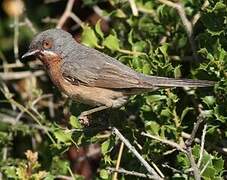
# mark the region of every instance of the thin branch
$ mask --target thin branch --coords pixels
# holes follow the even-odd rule
[[[62,28],[68,18],[71,17],[76,23],[82,27],[82,22],[72,11],[72,10],[75,0],[68,0],[65,10],[58,23],[56,27],[57,28]]]
[[[206,132],[207,126],[207,124],[205,124],[204,127],[201,139],[201,143],[200,154],[199,159],[197,163],[198,169],[200,166],[202,161],[204,149],[205,139]]]
[[[0,79],[7,81],[10,80],[17,80],[32,77],[30,76],[34,76],[35,77],[44,75],[46,73],[42,70],[39,70],[32,73],[31,71],[13,72],[1,73],[0,74]]]
[[[25,17],[25,21],[24,19],[26,25],[30,28],[30,29],[35,35],[37,32],[37,31],[34,26],[33,24],[28,17]]]
[[[73,13],[71,11],[70,16],[79,26],[83,27],[83,22],[84,21],[80,20],[80,18]]]
[[[202,176],[203,172],[204,172],[211,161],[211,157],[207,162],[203,168],[200,173]]]
[[[113,127],[112,129],[112,133],[116,135],[128,148],[137,158],[143,165],[151,175],[153,179],[164,179],[160,177],[157,173],[148,163],[138,152],[123,135],[119,132],[117,128]]]
[[[73,7],[75,0],[68,0],[65,10],[60,19],[57,25],[57,28],[62,28],[62,27],[69,16]]]
[[[69,176],[62,175],[58,175],[54,177],[57,179],[68,180],[74,180],[74,178]]]
[[[200,172],[196,163],[195,162],[194,156],[193,156],[191,147],[187,147],[187,153],[186,154],[190,162],[191,166],[194,176],[195,180],[201,180]]]
[[[20,64],[19,58],[19,54],[18,56],[19,52],[18,44],[19,36],[19,18],[18,16],[14,16],[14,57],[16,61],[16,63]]]
[[[187,18],[183,4],[180,2],[175,3],[168,0],[157,0],[160,2],[167,5],[168,6],[169,6],[176,9],[180,17],[183,24],[189,40],[189,44],[190,43],[193,54],[193,57],[196,59],[194,60],[198,60],[198,58],[196,54],[196,48],[193,36],[193,28],[192,24]]]
[[[190,138],[185,142],[186,146],[191,146],[194,140],[199,127],[202,122],[203,122],[204,118],[203,118],[201,113],[200,113],[197,119],[197,121],[193,128]]]
[[[133,171],[129,171],[122,168],[119,168],[117,171],[115,168],[107,167],[106,169],[112,172],[116,172],[121,173],[127,175],[136,176],[142,178],[154,179],[152,178],[154,177],[149,174],[146,174]]]
[[[185,149],[183,149],[185,148],[176,143],[172,141],[164,139],[162,139],[156,136],[154,136],[150,134],[148,134],[144,132],[142,132],[141,135],[144,136],[157,140],[174,148],[176,148],[176,149],[181,151],[182,152],[186,153]]]
[[[112,180],[117,180],[118,171],[117,173],[118,169],[119,171],[120,162],[121,160],[124,147],[124,143],[122,141],[121,143],[118,156],[115,169],[116,171],[114,173]]]
[[[193,17],[191,21],[192,25],[194,26],[200,18],[201,16],[201,11],[198,11],[198,13],[196,13]],[[209,1],[207,0],[205,0],[201,8],[201,10],[203,10],[209,5]]]
[[[132,13],[134,16],[138,16],[138,10],[136,6],[135,0],[128,0],[132,11]]]
[[[0,89],[2,93],[3,93],[5,97],[9,102],[11,104],[15,106],[15,107],[21,111],[22,111],[28,114],[39,126],[44,127],[38,118],[25,107],[13,99],[11,94],[9,93],[11,92],[7,92],[2,89]],[[45,130],[45,128],[42,128],[46,131],[45,132],[52,142],[54,144],[56,144],[54,139],[53,139],[51,135],[48,131],[49,130]]]

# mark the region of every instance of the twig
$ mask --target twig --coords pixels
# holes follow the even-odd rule
[[[124,143],[122,141],[121,143],[118,156],[115,169],[116,171],[114,173],[112,180],[117,180],[117,178],[118,172],[117,172],[119,169],[121,159],[124,147]]]
[[[196,54],[196,48],[193,36],[193,28],[192,23],[188,20],[185,12],[184,7],[181,2],[179,2],[175,3],[168,0],[157,0],[160,2],[167,5],[168,6],[169,6],[176,9],[180,17],[186,31],[193,54],[193,58],[194,56],[195,60],[198,60],[198,58]]]
[[[183,132],[181,132],[181,136],[186,139],[190,139],[191,137],[191,135],[187,133]],[[201,142],[199,138],[194,138],[194,142],[199,143]]]
[[[134,0],[128,0],[133,14],[134,16],[138,16],[138,9],[137,8]]]
[[[106,169],[112,172],[116,172],[128,175],[135,176],[143,178],[154,179],[152,178],[154,177],[149,174],[145,174],[133,171],[129,171],[122,168],[119,168],[117,171],[115,168],[107,167]]]
[[[200,172],[196,163],[195,162],[194,155],[193,157],[191,146],[189,147],[187,147],[187,153],[186,154],[190,162],[191,166],[194,176],[195,180],[201,180]]]
[[[182,152],[186,153],[185,149],[183,149],[185,148],[176,143],[172,141],[164,139],[162,139],[156,136],[154,136],[150,134],[148,134],[144,132],[142,132],[141,135],[144,136],[157,140],[172,147],[177,149],[178,150],[182,151]]]
[[[191,146],[194,140],[198,129],[200,125],[203,121],[204,120],[201,113],[200,113],[197,119],[197,121],[193,128],[190,138],[185,142],[186,146],[189,146],[187,147]]]
[[[167,164],[162,164],[162,167],[168,168],[172,170],[173,172],[182,174],[184,173],[179,170],[175,169],[175,168],[170,166]]]
[[[201,17],[201,13],[199,10],[198,13],[196,13],[193,17],[191,21],[193,26],[195,25],[200,18]],[[201,8],[201,10],[203,10],[209,5],[209,1],[207,0],[205,0]]]
[[[26,25],[30,28],[30,29],[35,35],[37,32],[37,31],[33,25],[33,24],[28,17],[25,17],[25,21],[24,19]]]
[[[211,157],[207,162],[203,168],[200,173],[202,176],[203,172],[204,172],[211,161]]]
[[[18,16],[14,16],[14,57],[16,61],[16,63],[20,64],[19,58],[19,54],[18,56],[19,52],[18,44],[19,32],[19,18]]]
[[[62,27],[69,16],[73,7],[75,0],[68,0],[65,10],[59,21],[57,25],[57,28],[62,28]]]
[[[17,80],[32,77],[30,76],[34,76],[35,77],[44,75],[46,73],[42,70],[37,70],[39,71],[35,71],[33,74],[31,71],[15,72],[0,73],[0,79],[7,81],[10,80]]]
[[[164,179],[160,177],[156,172],[148,163],[138,152],[123,135],[119,132],[117,128],[113,127],[112,129],[112,133],[116,135],[128,148],[137,158],[143,165],[151,175],[153,179]]]
[[[99,6],[95,5],[93,7],[94,12],[98,15],[103,19],[106,21],[110,21],[110,17],[109,16],[105,16],[103,15],[103,11]]]
[[[54,177],[57,179],[68,180],[73,180],[75,179],[69,176],[62,175],[58,175]]]
[[[151,162],[151,163],[154,168],[162,178],[166,177],[164,175],[155,163]]]
[[[205,139],[206,132],[207,126],[207,124],[205,124],[204,127],[201,139],[201,143],[200,154],[199,159],[197,163],[198,169],[200,166],[202,161],[204,149]]]
[[[38,118],[34,115],[26,108],[22,105],[13,99],[10,93],[11,92],[6,92],[2,89],[0,89],[0,90],[4,95],[5,97],[9,102],[11,104],[18,108],[19,110],[24,112],[28,114],[38,125],[44,127]],[[49,130],[45,130],[45,128],[42,128],[46,131],[45,132],[52,142],[54,144],[56,144],[54,139],[53,139],[51,135],[48,131]]]
[[[82,26],[82,22],[72,11],[72,10],[75,0],[68,0],[65,10],[58,23],[56,27],[57,28],[62,28],[64,24],[68,18],[69,17],[71,17],[75,22],[81,26]]]

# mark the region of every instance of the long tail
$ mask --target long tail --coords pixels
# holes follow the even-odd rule
[[[162,77],[150,76],[146,75],[142,75],[141,80],[143,85],[149,87],[149,86],[156,87],[205,87],[214,86],[215,82],[213,81],[204,80],[200,80],[182,79],[178,79]]]

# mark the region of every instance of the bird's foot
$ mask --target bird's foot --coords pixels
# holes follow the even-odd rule
[[[84,115],[82,112],[80,116],[79,114],[79,118],[78,116],[79,121],[82,125],[89,126],[90,124],[88,115]]]

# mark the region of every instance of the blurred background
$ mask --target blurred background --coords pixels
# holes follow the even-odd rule
[[[146,0],[47,0],[28,1],[16,0],[2,0],[0,14],[0,163],[0,179],[128,179],[150,178],[146,170],[132,154],[111,131],[111,127],[115,127],[119,130],[158,173],[161,177],[181,179],[194,178],[190,160],[186,154],[162,142],[145,135],[150,135],[177,143],[184,148],[190,139],[193,143],[188,144],[203,179],[223,179],[225,176],[227,148],[227,72],[227,8],[225,0],[177,0],[173,1],[163,0],[152,1]],[[76,41],[90,47],[95,48],[115,58],[139,72],[147,74],[169,77],[212,80],[217,82],[214,87],[193,89],[185,88],[162,89],[146,94],[131,97],[127,105],[117,110],[110,110],[92,115],[90,125],[85,127],[78,120],[78,115],[89,107],[72,101],[60,92],[52,83],[38,60],[34,60],[25,64],[21,63],[20,58],[27,50],[32,38],[38,33],[48,28],[61,28],[72,34]],[[190,137],[196,124],[195,137]],[[114,174],[116,167],[118,171]]]

